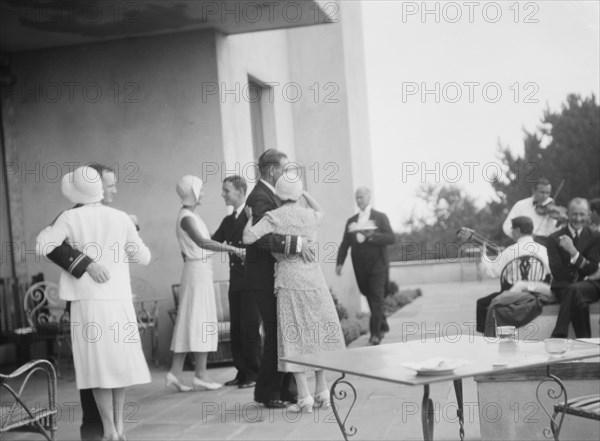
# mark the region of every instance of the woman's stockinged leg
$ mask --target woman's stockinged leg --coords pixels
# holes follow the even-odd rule
[[[125,388],[114,388],[113,391],[114,417],[115,427],[121,439],[124,431],[124,417],[123,417],[125,402]]]
[[[206,381],[210,381],[207,374],[207,364],[208,352],[194,352],[195,366],[195,377]]]
[[[328,391],[328,387],[325,376],[325,371],[321,369],[322,370],[316,370],[315,373],[315,378],[316,382],[315,387],[315,394],[318,394],[325,391]]]
[[[169,372],[175,376],[175,377],[179,378],[182,373],[185,359],[186,353],[179,353],[175,352],[173,356],[171,367]]]
[[[118,439],[118,432],[115,425],[114,414],[113,389],[107,389],[95,388],[93,389],[94,398],[98,407],[103,426],[104,435],[104,439],[110,440],[113,439]]]
[[[310,395],[310,392],[308,384],[307,376],[305,372],[294,372],[293,374],[296,381],[297,388],[298,394],[298,398],[301,399],[306,397]]]

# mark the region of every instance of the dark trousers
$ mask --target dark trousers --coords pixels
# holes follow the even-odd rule
[[[256,386],[254,392],[254,397],[255,401],[263,403],[273,400],[295,401],[297,394],[296,384],[292,374],[280,372],[278,370],[277,329],[277,311],[276,298],[272,290],[254,290],[253,293],[262,320],[264,333],[263,351],[260,368],[256,382]]]
[[[238,371],[236,378],[241,382],[256,381],[259,372],[260,366],[262,347],[262,342],[259,330],[260,326],[260,315],[256,303],[253,291],[230,291],[228,292],[229,298],[229,302],[231,326],[231,346],[234,365]]]
[[[577,338],[591,338],[591,330],[589,310],[589,304],[599,300],[600,298],[600,281],[582,281],[570,285],[566,288],[553,291],[560,303],[560,307],[556,325],[552,333],[552,337],[562,338],[566,338],[568,335],[569,324],[572,324]]]
[[[103,426],[100,414],[96,404],[92,389],[80,389],[80,400],[82,408],[82,423],[80,427],[80,435],[82,441],[93,441],[100,440],[103,435]]]
[[[484,334],[485,330],[486,319],[488,310],[494,298],[501,294],[501,292],[496,292],[486,296],[478,299],[476,303],[476,328],[477,332]],[[495,335],[495,331],[490,335]]]
[[[383,337],[383,333],[389,332],[389,327],[385,315],[384,304],[385,288],[388,276],[387,267],[383,270],[379,270],[369,273],[365,273],[358,269],[357,272],[357,283],[362,294],[366,296],[371,314],[370,321],[370,333],[372,337]]]
[[[82,410],[82,423],[80,427],[80,436],[82,441],[91,441],[100,440],[103,436],[103,426],[100,415],[93,393],[92,389],[80,389],[79,391]],[[71,302],[68,301],[65,309],[70,315],[71,306]]]

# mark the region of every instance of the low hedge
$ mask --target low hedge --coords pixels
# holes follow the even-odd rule
[[[346,345],[348,345],[362,335],[369,332],[369,325],[370,313],[360,312],[351,316],[346,308],[341,304],[333,293],[332,294],[342,329]],[[397,310],[410,303],[416,298],[422,295],[421,289],[399,290],[394,282],[389,282],[394,284],[396,288],[384,300],[384,306],[386,317],[396,312]]]

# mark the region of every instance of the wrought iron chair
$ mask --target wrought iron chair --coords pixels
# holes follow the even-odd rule
[[[39,432],[48,440],[54,440],[57,427],[57,410],[56,399],[57,381],[55,369],[51,363],[46,360],[32,360],[6,376],[0,373],[0,388],[3,397],[0,409],[0,434],[11,431]],[[39,403],[27,403],[23,396],[26,392],[33,374],[39,371],[43,372],[46,377],[48,396],[48,402],[43,404]],[[15,386],[15,383],[22,379],[20,386]]]
[[[159,301],[154,298],[154,294],[152,286],[144,279],[137,277],[131,277],[131,284],[133,296],[133,300],[136,316],[138,329],[140,336],[140,341],[147,333],[150,337],[151,357],[153,364],[158,365],[158,335],[159,313]]]
[[[24,309],[33,337],[53,343],[56,342],[57,350],[55,364],[58,376],[60,377],[60,373],[59,366],[62,354],[66,351],[67,359],[71,360],[70,327],[70,317],[67,308],[67,302],[59,298],[59,288],[57,284],[49,281],[42,281],[32,284],[25,294],[23,302]],[[54,358],[53,344],[50,344],[48,350],[50,358]]]
[[[208,360],[208,364],[223,363],[227,363],[233,360],[231,349],[231,328],[228,291],[229,289],[229,281],[214,281],[215,300],[217,312],[218,340],[218,347],[216,352],[209,353]],[[179,302],[179,292],[180,284],[173,284],[171,287],[175,308],[167,311],[174,325],[176,319]]]
[[[540,282],[548,281],[546,276],[544,275],[545,271],[543,263],[537,256],[529,255],[515,258],[506,264],[503,269],[500,276],[501,291],[505,291],[510,290],[515,283],[519,281]]]
[[[151,355],[152,362],[156,365],[158,365],[158,333],[159,309],[158,300],[136,300],[134,297],[134,305],[136,312],[137,322],[140,338],[147,333],[150,335]],[[151,305],[147,309],[145,304]]]
[[[558,441],[562,424],[562,419],[557,425],[555,422],[559,414],[567,414],[593,420],[600,421],[600,395],[596,394],[593,394],[574,398],[563,404],[554,405],[554,413],[552,417],[552,422],[551,427],[552,433],[555,439]]]

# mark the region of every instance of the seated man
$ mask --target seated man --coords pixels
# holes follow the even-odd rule
[[[600,256],[600,234],[587,226],[590,214],[589,202],[582,198],[575,198],[568,204],[568,225],[550,235],[548,242],[548,255],[553,278],[551,289],[560,302],[560,308],[555,328],[551,337],[567,338],[569,325],[572,323],[577,338],[591,338],[591,330],[589,312],[589,304],[600,299],[600,281],[598,275]]]
[[[546,275],[550,273],[546,248],[535,241],[532,236],[533,230],[533,223],[530,217],[522,216],[518,216],[511,220],[512,229],[510,234],[516,243],[508,247],[499,255],[492,259],[486,255],[486,248],[483,249],[481,265],[485,273],[492,277],[499,277],[506,264],[516,258],[524,256],[531,255],[538,257],[543,263]],[[502,293],[499,291],[477,300],[476,319],[476,330],[481,333],[485,332],[485,325],[489,307],[494,299]]]

